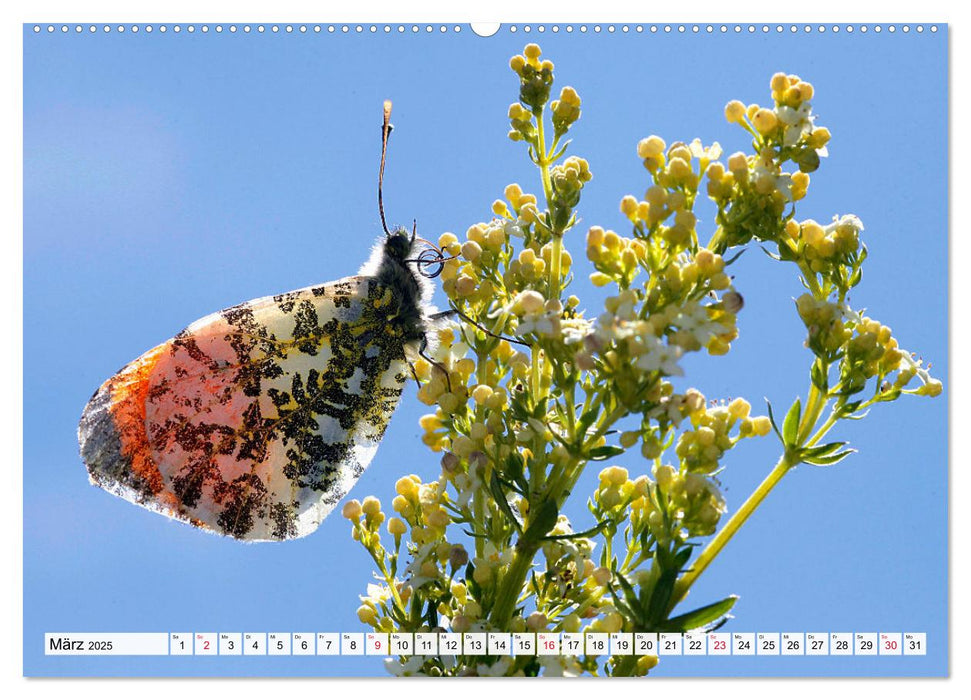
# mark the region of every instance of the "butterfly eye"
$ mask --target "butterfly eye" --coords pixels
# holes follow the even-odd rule
[[[426,249],[419,254],[415,260],[419,274],[427,278],[432,279],[437,277],[443,272],[445,260],[450,259],[446,257],[442,251],[431,249]]]

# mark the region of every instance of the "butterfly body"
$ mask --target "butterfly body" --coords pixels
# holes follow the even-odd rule
[[[373,457],[410,374],[408,359],[423,349],[432,321],[428,284],[416,265],[414,237],[399,229],[380,242],[358,276],[244,303],[207,316],[129,364],[102,385],[85,407],[78,431],[81,450],[92,483],[137,504],[208,530],[248,541],[293,539],[311,533],[351,488]]]

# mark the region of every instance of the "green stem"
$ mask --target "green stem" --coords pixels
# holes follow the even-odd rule
[[[711,541],[707,544],[690,570],[683,575],[676,583],[669,607],[670,612],[685,596],[692,585],[724,548],[736,533],[790,469],[794,465],[790,463],[788,455],[783,455],[775,467]]]
[[[513,560],[503,576],[490,619],[497,629],[504,629],[510,618],[521,593],[527,576],[532,567],[534,557],[540,548],[540,542],[527,542],[520,540],[516,547]],[[582,463],[572,457],[562,471],[553,471],[546,483],[546,498],[553,498],[559,508],[572,489],[583,470],[579,468]],[[595,434],[589,439],[588,444],[597,440],[625,413],[623,409],[615,409],[613,412],[603,417]],[[534,505],[530,499],[531,510]],[[535,506],[541,505],[538,501]]]
[[[494,606],[490,617],[495,629],[503,630],[508,629],[508,625],[520,596],[525,579],[532,567],[534,557],[540,546],[539,542],[525,542],[521,539],[516,547],[513,559],[500,582]]]
[[[562,469],[554,469],[548,480],[548,494],[557,499],[558,506],[562,505],[564,499],[572,490],[587,463],[585,460],[572,458],[565,463]],[[622,408],[617,408],[612,412],[602,417],[596,431],[584,443],[582,450],[584,454],[619,420],[625,416],[627,412]]]
[[[561,265],[563,245],[562,241],[563,237],[562,233],[553,230],[551,257],[549,288],[549,299],[559,299],[561,290],[560,286],[562,275]]]
[[[567,420],[567,435],[569,440],[573,441],[576,437],[575,389],[575,382],[572,377],[568,379],[567,385],[564,389],[564,393],[567,409],[565,413]]]
[[[535,346],[530,348],[531,354],[531,358],[529,382],[530,389],[533,396],[539,396],[540,394],[541,350]]]
[[[484,532],[485,514],[485,497],[484,493],[485,485],[481,488],[476,489],[473,495],[473,532],[480,533]],[[481,537],[475,537],[475,549],[476,557],[480,558],[484,557],[484,552],[485,538]]]
[[[547,157],[547,150],[545,140],[544,121],[542,107],[538,110],[533,112],[536,119],[537,129],[536,143],[537,159],[540,167],[545,200],[546,198],[547,207],[551,209],[552,194],[552,190],[550,174],[550,164]]]
[[[536,147],[542,182],[547,209],[552,212],[553,206],[552,200],[553,196],[551,180],[551,165],[545,140],[544,120],[542,110],[534,113],[537,125]],[[548,297],[550,299],[559,299],[560,294],[562,246],[562,232],[552,230],[552,245]]]
[[[815,385],[811,383],[808,396],[807,401],[797,433],[797,444],[802,444],[813,429],[821,414],[825,406],[825,401],[822,393]]]
[[[805,442],[805,447],[813,447],[817,442],[823,438],[838,420],[838,416],[834,410],[829,416],[826,421],[812,437]]]
[[[826,295],[819,285],[815,274],[803,260],[798,265],[809,288],[814,297],[819,300],[824,300]]]
[[[389,574],[383,558],[379,558],[371,547],[366,547],[367,550],[382,574],[389,588],[391,594],[398,609],[403,615],[407,614],[405,606],[401,599],[395,584],[394,576]],[[361,531],[362,535],[368,534],[364,527],[358,524]]]

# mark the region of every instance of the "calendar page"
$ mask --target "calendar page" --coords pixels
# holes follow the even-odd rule
[[[166,677],[598,676],[603,677],[938,677],[948,675],[948,28],[946,24],[356,23],[244,23],[56,21],[23,25],[24,253],[24,676]]]

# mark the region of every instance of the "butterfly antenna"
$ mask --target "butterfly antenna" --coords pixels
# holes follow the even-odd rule
[[[387,236],[391,235],[386,223],[386,219],[383,204],[383,178],[385,166],[388,141],[393,127],[390,123],[390,116],[393,103],[389,100],[385,100],[383,105],[382,147],[379,172],[378,195],[378,200],[380,217],[383,229]]]

